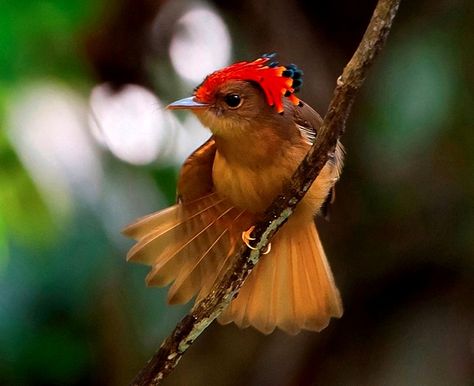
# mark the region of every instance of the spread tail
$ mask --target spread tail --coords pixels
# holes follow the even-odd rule
[[[268,255],[262,257],[245,282],[238,296],[223,313],[219,318],[219,322],[225,324],[233,321],[241,328],[252,326],[265,334],[269,334],[277,327],[292,335],[298,333],[301,329],[319,331],[327,326],[331,317],[342,317],[342,306],[339,294],[337,289],[316,229],[312,223],[302,226],[295,225],[288,223],[274,239],[271,251]]]
[[[127,260],[152,266],[146,280],[148,286],[165,286],[171,284],[168,294],[169,304],[187,303],[196,294],[198,299],[207,295],[216,279],[228,269],[235,249],[242,244],[241,233],[252,225],[253,220],[250,214],[234,207],[213,193],[196,200],[179,204],[139,219],[122,232],[138,241],[127,254]],[[291,334],[296,334],[302,329],[319,331],[327,326],[331,317],[339,317],[343,314],[340,297],[315,227],[312,222],[302,224],[291,219],[273,240],[271,252],[261,258],[243,285],[238,295],[218,319],[223,324],[234,322],[241,328],[251,326],[268,335],[277,327]]]

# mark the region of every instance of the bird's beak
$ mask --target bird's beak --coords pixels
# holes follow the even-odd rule
[[[195,100],[195,97],[187,97],[189,98],[184,98],[171,103],[166,108],[171,110],[180,109],[192,109],[190,110],[205,108],[209,106],[208,104],[199,102]]]

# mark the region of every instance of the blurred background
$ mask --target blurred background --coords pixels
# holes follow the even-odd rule
[[[171,114],[162,108],[169,102],[190,95],[206,74],[237,60],[252,60],[264,52],[278,51],[282,63],[297,63],[306,73],[301,97],[324,114],[337,78],[356,47],[372,13],[375,1],[332,0],[225,1],[103,0],[22,0],[0,2],[0,385],[127,385],[189,307],[167,307],[165,289],[145,288],[146,267],[125,263],[125,254],[132,243],[119,234],[122,227],[135,218],[170,205],[174,201],[177,172],[184,158],[210,135],[189,113]],[[473,78],[474,4],[471,0],[403,1],[389,39],[357,101],[343,140],[347,150],[346,164],[329,221],[320,220],[319,229],[345,304],[345,315],[320,333],[302,333],[294,338],[278,332],[266,337],[251,329],[212,325],[196,342],[167,381],[166,385],[474,385],[474,102]]]

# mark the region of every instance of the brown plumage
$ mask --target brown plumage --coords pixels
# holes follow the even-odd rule
[[[321,124],[321,118],[311,107],[302,103],[296,105],[286,98],[282,98],[284,111],[281,115],[268,103],[260,86],[252,82],[239,79],[229,79],[216,86],[207,102],[189,98],[172,104],[170,108],[189,108],[214,135],[188,158],[181,169],[178,185],[178,203],[174,206],[138,220],[124,230],[125,234],[137,240],[137,244],[129,251],[128,260],[148,264],[152,268],[146,280],[148,285],[165,286],[172,283],[168,295],[169,304],[185,303],[195,296],[199,299],[207,295],[212,285],[230,265],[233,254],[242,242],[241,234],[251,227],[285,185],[308,150]],[[273,239],[270,253],[263,256],[244,284],[238,296],[218,319],[222,324],[234,322],[241,327],[253,326],[266,335],[277,327],[293,335],[303,329],[318,331],[327,326],[331,317],[340,317],[342,313],[341,301],[314,223],[314,215],[319,210],[339,176],[343,155],[342,146],[338,145],[335,157],[328,162],[288,222]]]

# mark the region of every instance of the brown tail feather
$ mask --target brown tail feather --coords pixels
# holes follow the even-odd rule
[[[221,223],[217,221],[224,216],[228,215],[233,208],[215,206],[209,209],[212,213],[201,217],[192,217],[185,221],[179,229],[174,229],[169,233],[168,237],[162,237],[164,240],[157,239],[152,249],[146,251],[149,255],[154,257],[153,268],[147,278],[148,285],[160,285],[160,276],[170,268],[178,269],[182,272],[186,264],[190,264],[200,257],[200,251],[205,250],[218,237],[221,232]],[[167,243],[161,252],[159,248],[163,243]],[[219,213],[219,210],[223,211],[223,215]],[[177,274],[173,275],[174,280]]]
[[[246,211],[241,211],[226,228],[215,240],[202,255],[201,259],[209,263],[202,265],[202,276],[207,279],[203,281],[201,290],[198,295],[197,300],[201,299],[207,295],[215,281],[223,275],[227,270],[232,262],[231,256],[234,254],[236,247],[241,241],[241,236],[242,230],[248,229],[252,221],[252,217]],[[225,249],[229,246],[232,246],[228,249]]]
[[[251,325],[265,334],[269,334],[277,327],[291,334],[296,334],[302,329],[319,331],[326,327],[331,317],[340,317],[342,313],[341,301],[314,224],[308,224],[302,228],[291,224],[291,221],[274,240],[271,253],[263,256],[244,284],[238,296],[218,319],[224,324],[234,321],[239,327],[246,327]]]
[[[253,220],[251,215],[233,208],[214,193],[193,202],[178,205],[143,218],[126,228],[124,233],[139,241],[128,253],[129,260],[151,265],[152,269],[147,277],[147,285],[165,286],[174,281],[167,298],[170,304],[185,303],[198,293],[198,300],[208,294],[212,285],[229,267],[236,245],[240,245],[241,232],[249,228]],[[312,223],[305,224],[292,218],[274,240],[271,253],[262,257],[243,286],[238,296],[218,319],[223,324],[234,321],[240,327],[252,326],[266,334],[270,333],[277,327],[293,335],[303,329],[318,331],[326,327],[331,317],[341,317],[342,307],[334,281],[315,227]]]
[[[165,210],[140,219],[126,228],[123,233],[139,241],[132,247],[127,256],[127,260],[151,265],[152,269],[147,276],[146,281],[149,286],[165,286],[174,281],[168,293],[168,302],[174,304],[188,302],[199,290],[199,297],[206,296],[218,274],[227,263],[237,241],[236,234],[240,235],[242,231],[249,227],[251,221],[248,214],[234,208],[215,194],[212,194],[194,201],[176,205]]]
[[[188,280],[194,281],[199,283],[199,287],[203,286],[205,282],[214,282],[216,275],[215,269],[218,264],[217,258],[224,259],[229,252],[230,242],[228,225],[239,217],[239,211],[234,208],[230,208],[217,217],[197,235],[191,238],[185,245],[186,248],[181,249],[172,259],[182,259],[183,263],[180,268],[179,273],[169,291],[168,300],[170,304],[184,303],[190,300],[194,293],[183,290]]]
[[[206,210],[209,206],[213,206],[223,201],[222,199],[218,199],[215,192],[184,204],[178,204],[140,218],[122,230],[123,234],[136,240],[143,239],[145,236],[162,231],[171,226],[176,225],[177,222],[185,220],[186,218],[196,214],[201,211]]]
[[[153,214],[152,221],[138,222],[128,227],[123,233],[129,235],[128,230],[133,227],[134,237],[137,237],[138,242],[135,246],[131,248],[127,255],[127,260],[141,263],[149,265],[154,265],[156,260],[156,256],[160,254],[168,255],[176,253],[182,242],[186,242],[193,234],[198,232],[223,211],[229,209],[229,205],[222,200],[213,201],[211,198],[191,204],[184,205],[180,204],[168,209],[175,209],[171,211],[166,210]]]

